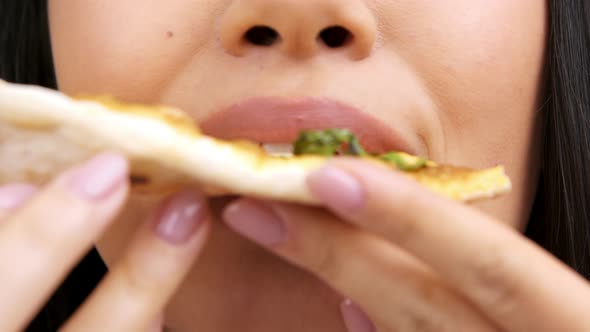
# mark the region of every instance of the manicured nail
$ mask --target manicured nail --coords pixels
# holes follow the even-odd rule
[[[164,314],[159,314],[158,316],[146,331],[147,332],[165,332],[170,331],[165,327],[164,323],[165,319]]]
[[[314,196],[333,209],[344,211],[352,211],[360,209],[364,205],[365,197],[362,186],[356,178],[341,169],[331,166],[325,166],[314,172],[308,176],[307,183],[310,190]]]
[[[71,187],[77,194],[86,199],[91,200],[100,200],[104,199],[121,187],[127,180],[128,166],[126,160],[118,154],[108,152],[99,155],[90,160],[76,170],[71,179]]]
[[[38,190],[33,186],[25,184],[11,184],[0,187],[0,209],[5,210],[13,210],[19,208]]]
[[[340,308],[343,319],[348,332],[375,332],[376,328],[373,323],[362,310],[358,307],[350,300],[346,298],[341,304]]]
[[[268,207],[250,200],[241,200],[231,204],[224,211],[223,216],[228,226],[238,233],[256,242],[265,246],[273,246],[283,243],[286,239],[287,234],[285,225],[279,217]]]
[[[174,195],[165,202],[163,207],[158,216],[155,228],[155,232],[159,237],[168,242],[175,245],[179,245],[187,242],[192,236],[196,234],[204,219],[205,213],[203,205],[203,200],[202,196],[194,192],[186,191]]]

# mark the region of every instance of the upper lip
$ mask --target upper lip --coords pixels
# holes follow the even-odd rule
[[[399,133],[376,118],[351,106],[334,100],[323,98],[299,98],[295,99],[276,97],[255,97],[234,104],[227,108],[213,114],[200,123],[200,127],[204,134],[226,140],[243,139],[264,143],[290,143],[295,141],[302,130],[318,130],[332,128],[346,128],[353,132],[358,138],[367,151],[374,153],[381,153],[394,150],[413,153],[411,146]]]

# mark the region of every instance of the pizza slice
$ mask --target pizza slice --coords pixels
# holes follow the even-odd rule
[[[125,154],[131,162],[133,190],[137,193],[162,193],[190,183],[198,184],[211,195],[228,194],[243,195],[308,204],[317,204],[305,185],[306,175],[325,164],[331,156],[341,154],[350,155],[386,165],[403,173],[436,192],[459,201],[469,201],[493,197],[511,190],[511,184],[502,166],[479,170],[437,164],[422,158],[399,152],[375,155],[366,152],[352,134],[344,129],[328,129],[323,131],[303,132],[294,144],[294,156],[272,155],[255,143],[246,141],[225,141],[204,135],[188,115],[176,108],[125,103],[106,97],[75,99],[56,91],[35,86],[18,85],[0,81],[0,184],[18,181],[42,184],[66,168],[89,158],[100,151],[111,150]]]

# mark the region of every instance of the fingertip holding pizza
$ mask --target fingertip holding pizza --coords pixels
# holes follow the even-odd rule
[[[271,247],[283,244],[286,240],[288,235],[284,221],[267,204],[250,199],[242,199],[232,203],[224,210],[223,217],[228,226],[239,234],[264,246]]]
[[[349,299],[345,299],[340,306],[340,310],[343,317],[344,322],[347,328],[348,332],[376,332],[377,330],[373,322],[367,317],[366,313]]]
[[[362,208],[365,203],[366,198],[366,194],[362,184],[355,176],[333,164],[328,164],[320,169],[311,173],[306,180],[312,195],[323,203],[334,209],[344,212],[353,212]]]
[[[0,187],[0,210],[13,210],[21,206],[37,191],[36,187],[26,184],[16,183],[18,184],[10,184]]]
[[[434,196],[432,192],[411,179],[406,172],[398,171],[393,171],[375,164],[349,158],[342,158],[330,162],[325,166],[311,173],[307,179],[307,184],[312,195],[323,204],[339,214],[356,215],[368,209],[375,202],[369,202],[378,198],[386,193],[388,200],[395,200],[397,194],[400,198],[410,191],[417,197]]]

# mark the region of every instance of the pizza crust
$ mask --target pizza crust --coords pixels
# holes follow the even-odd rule
[[[127,104],[108,98],[73,99],[59,92],[35,86],[16,85],[0,81],[0,184],[18,181],[43,184],[66,168],[83,161],[99,152],[107,150],[120,152],[129,158],[136,192],[159,193],[192,183],[201,186],[209,194],[233,194],[310,204],[317,204],[305,185],[306,175],[323,165],[328,158],[317,156],[275,157],[266,154],[258,145],[243,141],[224,141],[203,135],[190,117],[179,110],[170,107]],[[492,197],[510,190],[510,182],[501,167],[480,171],[433,164],[423,170],[405,173],[440,194],[463,201]]]

